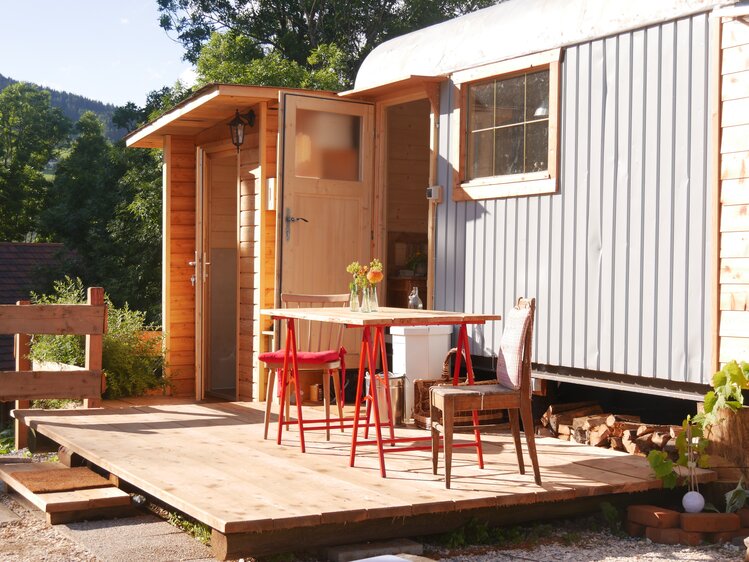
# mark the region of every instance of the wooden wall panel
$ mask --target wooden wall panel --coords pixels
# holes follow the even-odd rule
[[[251,258],[253,270],[253,295],[254,301],[253,332],[253,372],[257,374],[252,389],[254,400],[264,400],[266,392],[267,372],[258,358],[259,353],[272,350],[274,344],[273,323],[269,318],[260,316],[259,312],[260,308],[270,308],[276,305],[276,206],[279,196],[276,189],[274,200],[268,200],[269,194],[266,188],[269,180],[274,181],[277,177],[277,153],[279,114],[277,103],[259,104],[257,113],[261,116],[261,130],[259,138],[260,173],[256,179],[252,210],[254,218],[253,228],[254,244],[247,249],[252,253],[246,257]]]
[[[722,58],[721,126],[720,167],[721,178],[720,239],[720,319],[719,362],[724,363],[733,359],[749,360],[749,71],[749,25],[745,22],[725,18],[722,22]]]
[[[388,205],[387,232],[411,232],[423,234],[427,232],[428,206],[424,191],[429,182],[429,119],[424,117],[429,115],[429,101],[425,99],[388,108],[388,136],[387,189]]]
[[[240,161],[239,243],[239,308],[239,344],[238,355],[239,369],[237,394],[239,400],[253,400],[253,382],[256,373],[253,358],[256,348],[254,323],[256,304],[254,297],[254,289],[256,282],[253,260],[253,251],[256,241],[254,226],[255,222],[256,198],[259,181],[258,173],[260,132],[261,120],[257,118],[259,108],[255,107],[256,121],[252,130],[246,130],[245,142],[242,147]]]
[[[164,144],[164,248],[163,319],[167,352],[168,376],[172,383],[172,392],[178,396],[195,396],[195,341],[194,337],[195,293],[190,279],[194,269],[187,263],[194,259],[195,245],[195,192],[196,149],[192,137],[167,137]]]

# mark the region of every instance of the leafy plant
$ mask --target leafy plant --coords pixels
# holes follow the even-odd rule
[[[210,545],[211,537],[211,529],[205,524],[188,519],[176,513],[170,513],[168,517],[168,522],[172,525],[191,535],[194,538],[203,544]]]
[[[107,382],[105,397],[110,398],[139,395],[152,388],[164,387],[167,383],[163,377],[164,359],[162,351],[162,338],[146,338],[142,335],[147,329],[144,312],[130,310],[126,303],[121,309],[114,306],[106,295],[108,331],[103,338],[102,362]],[[83,366],[85,360],[84,337],[71,335],[58,336],[36,335],[31,342],[31,359]],[[54,293],[49,295],[38,295],[32,292],[32,301],[36,303],[53,304],[77,304],[85,302],[85,290],[79,277],[74,280],[66,276],[64,280],[56,281],[53,286]]]
[[[0,454],[8,454],[14,450],[14,429],[12,426],[1,431],[0,432]]]
[[[656,476],[660,478],[665,488],[674,488],[679,482],[679,477],[675,470],[675,466],[682,466],[687,468],[687,484],[690,491],[698,489],[694,468],[707,468],[709,463],[709,457],[706,453],[706,449],[709,442],[704,436],[704,429],[700,424],[695,422],[690,415],[682,423],[682,431],[676,438],[675,443],[678,453],[678,458],[675,463],[670,460],[667,453],[657,450],[652,450],[648,455],[648,461]]]
[[[703,411],[693,417],[689,416],[682,422],[683,431],[678,435],[675,442],[679,455],[676,465],[687,467],[689,476],[688,484],[690,490],[694,490],[696,486],[694,467],[708,468],[709,458],[706,452],[709,441],[705,436],[710,426],[717,422],[717,412],[726,408],[736,412],[743,407],[743,390],[749,389],[749,362],[730,361],[719,371],[715,373],[711,381],[713,389],[705,394]],[[648,455],[647,459],[656,476],[662,480],[664,488],[673,488],[680,480],[674,468],[675,465],[664,451],[652,450]]]
[[[695,416],[695,421],[701,425],[703,429],[717,421],[717,412],[724,408],[736,412],[743,407],[743,390],[749,389],[749,363],[743,361],[739,363],[735,360],[728,363],[719,371],[715,373],[711,382],[714,389],[707,392],[704,398],[704,411]]]
[[[749,491],[743,487],[743,478],[741,478],[735,489],[730,491],[725,494],[726,504],[726,513],[732,513],[737,511],[744,507],[749,496]]]
[[[674,469],[674,462],[670,460],[668,455],[666,452],[658,450],[651,450],[647,457],[649,463],[656,476],[661,480],[665,488],[674,488],[678,482],[678,476]]]
[[[617,535],[622,534],[622,515],[618,509],[614,505],[609,502],[602,502],[599,507],[608,528],[612,534]]]

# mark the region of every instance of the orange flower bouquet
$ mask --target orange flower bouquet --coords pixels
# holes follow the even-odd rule
[[[357,260],[347,266],[346,271],[351,274],[353,278],[349,285],[351,295],[350,308],[353,311],[370,312],[377,311],[378,307],[377,297],[375,285],[384,279],[382,262],[376,258],[371,261],[369,265],[362,265]],[[362,290],[362,300],[359,306],[358,290]]]

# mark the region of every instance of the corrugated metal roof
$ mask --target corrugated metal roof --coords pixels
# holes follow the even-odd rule
[[[437,76],[468,68],[595,39],[713,9],[717,6],[730,5],[735,2],[725,0],[508,0],[491,7],[387,41],[373,50],[363,62],[356,79],[355,90],[369,89],[413,75]]]

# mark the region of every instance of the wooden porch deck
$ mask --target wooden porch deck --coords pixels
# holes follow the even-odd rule
[[[485,470],[478,470],[473,449],[458,449],[454,455],[452,488],[446,491],[442,477],[432,475],[430,451],[386,454],[388,478],[380,478],[375,447],[363,447],[354,468],[347,466],[351,432],[333,431],[329,443],[321,431],[307,433],[307,454],[300,453],[296,429],[285,433],[281,447],[273,439],[263,440],[262,403],[159,403],[152,398],[135,404],[115,403],[104,409],[56,411],[18,411],[16,415],[32,428],[148,494],[213,528],[213,551],[218,558],[284,551],[313,546],[444,531],[462,524],[470,517],[491,517],[523,505],[523,515],[514,509],[510,520],[521,521],[548,509],[549,503],[644,491],[661,487],[643,458],[547,438],[537,440],[543,486],[536,486],[529,466],[526,475],[519,475],[511,437],[506,434],[485,436]],[[426,432],[416,429],[397,428],[398,436],[424,436]]]

